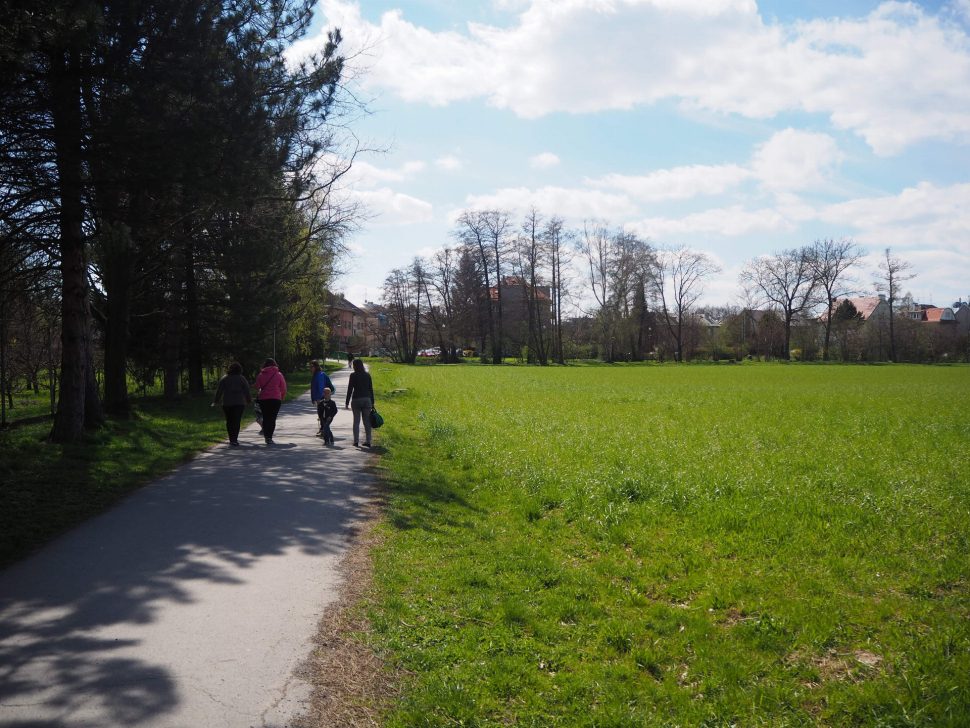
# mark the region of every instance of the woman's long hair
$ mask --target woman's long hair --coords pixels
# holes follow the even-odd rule
[[[361,373],[365,372],[364,364],[361,359],[358,358],[353,360],[353,370],[357,373]]]

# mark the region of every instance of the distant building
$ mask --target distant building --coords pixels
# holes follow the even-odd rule
[[[502,278],[501,287],[501,295],[503,326],[505,335],[511,343],[517,346],[527,345],[529,338],[529,284],[524,278],[516,276]],[[552,326],[552,307],[551,290],[549,286],[535,286],[535,304],[538,309],[538,318],[545,332]],[[499,302],[499,286],[491,286],[488,291],[494,306]]]
[[[388,313],[385,307],[373,302],[366,301],[359,308],[362,313],[364,325],[363,329],[364,349],[363,353],[367,355],[381,349],[381,343],[382,333],[388,323]]]
[[[958,333],[962,335],[966,335],[970,334],[970,304],[961,300],[953,303],[951,307],[957,326]]]
[[[527,294],[530,285],[521,277],[513,276],[504,278],[501,283],[501,296],[503,312],[503,318],[509,321],[522,320],[528,321]],[[536,286],[536,301],[544,318],[542,320],[548,325],[551,321],[551,290],[549,286]],[[489,295],[493,302],[497,302],[499,298],[499,290],[497,285],[489,288]]]
[[[948,307],[932,307],[926,309],[923,313],[923,321],[929,324],[934,324],[942,326],[951,326],[956,329],[956,317],[952,309]]]
[[[353,349],[353,353],[361,353],[362,346],[354,346],[352,341],[356,336],[362,342],[364,338],[367,313],[350,302],[341,294],[334,294],[330,306],[331,341],[338,350],[345,351]]]
[[[861,321],[866,322],[889,315],[889,306],[885,296],[881,295],[877,297],[861,297],[837,299],[833,305],[833,314],[843,302],[848,301],[852,304],[861,316]]]

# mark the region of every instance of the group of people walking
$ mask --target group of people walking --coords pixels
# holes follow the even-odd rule
[[[219,382],[212,406],[217,406],[221,402],[225,414],[230,446],[239,446],[238,438],[245,406],[253,402],[252,391],[239,363],[234,361],[229,367],[227,373]],[[253,385],[256,391],[256,403],[262,418],[262,434],[267,445],[272,445],[278,415],[287,390],[286,382],[274,359],[267,358]],[[351,359],[353,370],[349,379],[345,407],[353,411],[353,445],[358,448],[360,423],[363,418],[365,433],[364,447],[370,447],[372,434],[371,415],[375,401],[372,380],[360,359]],[[316,435],[323,438],[325,444],[334,444],[334,437],[330,427],[339,409],[333,398],[337,389],[317,359],[311,363],[311,400],[316,405],[320,427]]]

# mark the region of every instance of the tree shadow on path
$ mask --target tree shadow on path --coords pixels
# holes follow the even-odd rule
[[[258,445],[254,429],[243,434],[248,446],[230,449],[220,444],[172,474],[140,490],[115,507],[49,544],[34,556],[0,573],[0,726],[96,725],[95,715],[110,725],[134,726],[157,721],[180,706],[179,676],[161,662],[137,651],[142,637],[139,628],[171,615],[173,606],[196,604],[201,589],[217,586],[238,590],[238,599],[245,599],[249,573],[264,560],[292,553],[319,556],[339,554],[367,496],[360,479],[361,461],[355,458],[328,458],[305,424],[313,406],[302,398],[283,407],[275,448]],[[174,651],[202,649],[188,633]]]

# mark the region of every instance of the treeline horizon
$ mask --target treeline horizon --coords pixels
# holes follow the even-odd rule
[[[68,443],[104,421],[104,413],[124,414],[130,410],[130,384],[163,376],[165,397],[178,398],[184,377],[190,393],[203,391],[205,370],[236,359],[251,373],[274,351],[285,367],[324,343],[328,289],[359,211],[335,194],[334,185],[348,169],[354,153],[344,120],[357,101],[343,90],[345,64],[338,30],[316,54],[298,63],[285,57],[286,50],[306,33],[312,17],[310,0],[259,1],[195,0],[54,4],[18,1],[7,4],[0,35],[0,337],[2,364],[37,390],[40,373],[57,370],[57,400],[51,438]],[[5,370],[1,379],[10,398],[11,378]]]
[[[789,248],[748,260],[739,275],[740,306],[705,306],[698,304],[710,277],[721,270],[712,256],[686,246],[656,246],[631,231],[592,219],[570,229],[560,216],[547,216],[534,207],[518,219],[511,210],[492,209],[462,212],[452,229],[452,241],[427,258],[416,256],[409,265],[392,270],[384,282],[382,302],[391,316],[372,333],[395,360],[412,364],[425,344],[439,347],[444,362],[456,361],[456,352],[472,341],[481,342],[481,361],[496,363],[509,356],[542,365],[574,358],[598,358],[608,362],[654,358],[681,361],[700,353],[711,358],[757,356],[762,358],[921,361],[954,355],[970,360],[970,340],[934,335],[899,314],[913,303],[904,285],[914,278],[910,263],[885,248],[874,272],[863,270],[865,250],[849,238],[819,239],[799,248]],[[860,295],[866,286],[859,276],[871,274],[871,286],[885,299],[889,314],[869,326],[848,299]],[[512,289],[498,283],[512,277],[523,284],[513,303],[507,301]],[[765,312],[755,328],[741,319],[743,311]],[[704,327],[699,316],[714,314],[722,326]],[[565,316],[567,305],[577,316]]]

